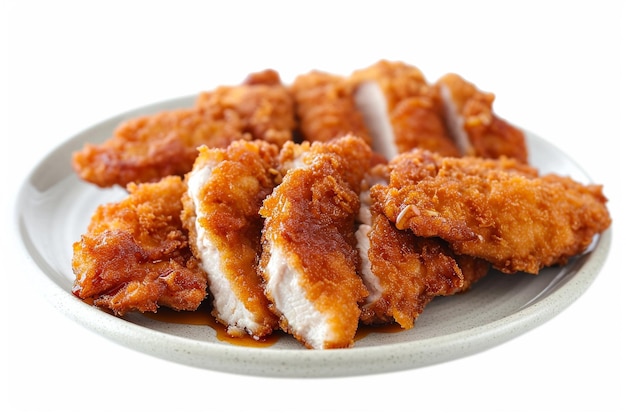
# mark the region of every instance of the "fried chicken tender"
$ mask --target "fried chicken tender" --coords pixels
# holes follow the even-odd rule
[[[72,167],[82,179],[102,187],[117,185],[124,186],[131,182],[152,182],[169,175],[183,175],[190,171],[197,154],[197,148],[202,145],[213,147],[226,147],[233,141],[243,138],[264,139],[280,145],[291,138],[291,132],[295,125],[292,99],[286,87],[281,84],[277,72],[269,70],[251,75],[244,84],[237,86],[221,86],[214,91],[200,94],[193,108],[177,109],[139,117],[121,123],[114,132],[112,137],[100,144],[86,144],[83,149],[74,153],[72,157]]]
[[[360,224],[356,233],[358,250],[361,257],[361,275],[369,293],[361,308],[361,322],[370,325],[396,322],[404,329],[412,328],[415,321],[429,302],[437,296],[451,295],[466,290],[476,281],[487,274],[490,265],[485,261],[466,256],[455,256],[444,241],[437,238],[423,238],[415,236],[411,231],[397,229],[383,213],[379,203],[375,203],[372,207],[369,189],[373,184],[386,184],[386,166],[375,166],[366,178],[361,196]]]
[[[259,212],[264,198],[272,192],[275,182],[278,147],[267,142],[259,141],[235,141],[225,149],[201,147],[192,171],[186,175],[188,190],[183,196],[184,210],[182,216],[184,226],[189,232],[191,248],[195,256],[201,260],[202,268],[207,272],[214,308],[212,313],[218,321],[226,326],[228,334],[237,337],[247,334],[258,340],[272,333],[278,326],[278,318],[269,310],[269,303],[264,293],[263,282],[257,271],[257,260],[261,252],[261,231],[264,224]]]
[[[401,230],[409,229],[420,237],[439,237],[447,242],[455,253],[486,259],[497,269],[506,273],[521,271],[536,274],[542,267],[565,264],[569,258],[586,251],[595,236],[610,227],[611,220],[600,185],[584,185],[569,178],[552,174],[539,176],[536,170],[513,159],[503,157],[496,160],[473,157],[445,158],[426,151],[415,151],[400,156],[390,163],[390,181],[388,186],[377,185],[371,188],[372,199],[380,204],[386,216]]]
[[[296,77],[291,87],[291,93],[295,100],[296,112],[299,122],[299,129],[304,140],[311,142],[317,141],[326,142],[350,134],[359,136],[369,144],[371,141],[369,133],[361,115],[356,107],[353,96],[352,86],[345,77],[318,71],[313,71]]]
[[[438,87],[428,84],[422,72],[416,67],[400,62],[382,60],[366,68],[355,71],[350,78],[355,90],[354,96],[357,107],[362,113],[373,140],[372,148],[389,159],[403,152],[418,148],[427,149],[448,156],[459,156],[460,154],[446,128],[443,103]]]
[[[299,156],[302,162],[292,165],[281,182],[264,202],[260,212],[265,219],[262,239],[263,251],[259,266],[266,284],[266,294],[272,303],[272,307],[280,319],[280,327],[311,349],[343,348],[352,346],[360,317],[359,303],[367,296],[367,290],[357,272],[359,260],[355,245],[355,221],[360,206],[358,192],[362,178],[371,158],[371,150],[361,138],[347,136],[327,143],[317,142],[310,145],[304,154],[290,150],[290,154]]]
[[[120,202],[101,205],[97,208],[85,233],[73,246],[72,268],[75,275],[75,280],[72,292],[81,299],[92,300],[94,305],[108,309],[117,315],[123,315],[131,311],[156,312],[159,306],[166,306],[176,310],[195,310],[206,297],[207,277],[189,248],[187,235],[182,226],[180,215],[182,208],[181,197],[186,189],[180,177],[167,177],[158,182],[138,185],[130,183],[128,187],[129,195]]]
[[[293,99],[287,86],[283,85],[278,73],[269,69],[264,71],[250,74],[241,86],[221,86],[212,91],[201,93],[197,99],[196,106],[202,109],[230,109],[238,115],[243,124],[242,131],[248,134],[254,139],[261,139],[281,147],[286,142],[292,140],[292,132],[296,128],[294,104]]]
[[[461,150],[462,155],[476,156],[487,158],[497,158],[501,156],[506,156],[527,163],[528,155],[524,134],[521,130],[494,114],[493,109],[494,94],[480,91],[476,86],[458,75],[450,73],[441,77],[435,84],[439,87],[445,103],[447,125]]]

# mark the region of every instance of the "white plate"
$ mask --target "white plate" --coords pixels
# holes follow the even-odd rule
[[[273,345],[264,348],[238,346],[218,340],[215,330],[208,326],[169,323],[154,320],[140,314],[132,314],[122,320],[79,300],[70,293],[74,277],[71,268],[72,245],[86,229],[90,216],[99,204],[120,199],[125,193],[119,188],[101,189],[79,180],[70,167],[71,153],[87,142],[98,143],[109,137],[116,126],[124,119],[161,110],[191,106],[194,97],[185,97],[133,110],[105,121],[71,138],[53,151],[36,167],[22,186],[16,206],[17,232],[24,245],[26,257],[41,270],[40,285],[47,299],[77,322],[118,343],[151,355],[192,366],[227,372],[265,376],[308,377],[342,376],[385,372],[420,367],[467,356],[503,343],[549,320],[576,300],[592,283],[607,255],[610,243],[610,230],[599,236],[585,255],[574,258],[566,267],[545,269],[537,276],[521,274],[511,276],[494,272],[477,283],[469,292],[456,296],[436,299],[428,305],[411,330],[392,333],[372,333],[357,341],[352,349],[317,351],[307,350],[288,336],[282,337]],[[543,172],[555,172],[585,183],[591,182],[583,170],[558,149],[530,132],[526,132],[531,162]]]

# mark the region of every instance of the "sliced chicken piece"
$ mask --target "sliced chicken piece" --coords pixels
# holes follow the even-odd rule
[[[356,107],[353,96],[352,86],[345,77],[318,71],[313,71],[296,77],[290,89],[295,101],[297,114],[300,124],[300,132],[304,140],[311,142],[319,141],[324,142],[350,134],[359,136],[369,144],[371,142],[368,130],[364,123],[363,118]]]
[[[443,104],[438,89],[428,84],[420,70],[415,67],[399,62],[393,62],[382,60],[369,67],[354,72],[349,80],[354,86],[354,97],[357,107],[362,114],[366,125],[372,137],[372,146],[375,151],[383,155],[389,160],[401,153],[419,147],[450,156],[458,156],[458,150],[449,136],[445,125]]]
[[[494,114],[493,109],[494,94],[480,91],[476,86],[458,75],[450,73],[443,76],[437,82],[445,105],[446,123],[460,150],[462,155],[475,156],[486,158],[496,158],[504,156],[516,159],[526,164],[528,157],[524,134],[521,130]]]
[[[353,345],[360,314],[359,303],[367,296],[367,291],[358,273],[358,258],[354,228],[360,205],[358,194],[360,183],[371,159],[371,152],[365,141],[352,135],[325,143],[319,142],[304,146],[308,149],[300,155],[301,162],[285,173],[283,181],[264,202],[261,213],[265,220],[263,235],[263,253],[260,266],[266,285],[266,292],[274,310],[280,317],[280,326],[309,348],[318,349],[349,347]],[[293,149],[287,152],[298,155]]]
[[[258,275],[257,264],[261,249],[260,239],[263,221],[258,212],[264,199],[272,190],[275,184],[275,167],[278,147],[263,141],[242,141],[233,142],[227,149],[201,147],[192,171],[185,176],[188,188],[183,198],[184,210],[182,216],[183,222],[189,232],[192,249],[208,276],[210,292],[213,296],[213,314],[219,322],[224,323],[230,336],[242,336],[248,334],[257,339],[267,336],[277,327],[277,317],[269,310],[269,303],[264,293],[262,278]]]
[[[387,164],[379,164],[373,166],[369,172],[367,172],[361,186],[359,215],[357,219],[358,225],[355,235],[357,242],[357,248],[360,258],[360,271],[361,277],[368,291],[368,295],[364,303],[366,305],[370,305],[381,298],[384,290],[381,283],[381,279],[372,271],[372,264],[368,255],[370,248],[370,234],[372,230],[372,202],[370,193],[370,189],[373,185],[378,184],[386,185],[388,182],[388,173]]]
[[[359,217],[360,224],[356,233],[359,253],[361,257],[361,275],[369,293],[362,306],[361,321],[365,324],[382,324],[395,322],[405,329],[412,328],[415,321],[429,302],[437,296],[454,294],[468,289],[471,284],[486,274],[490,265],[484,261],[469,259],[458,260],[444,242],[438,239],[420,238],[409,232],[399,230],[386,217],[377,203],[373,204],[368,189],[375,184],[385,184],[388,180],[387,166],[376,166],[376,171],[372,170],[361,194],[361,209]]]

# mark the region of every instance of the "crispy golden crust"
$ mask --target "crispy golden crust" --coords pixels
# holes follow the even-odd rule
[[[206,276],[189,249],[187,237],[183,230],[180,218],[181,198],[185,188],[180,177],[167,177],[158,183],[138,185],[130,184],[128,188],[130,194],[120,202],[101,205],[93,215],[86,233],[73,246],[72,268],[76,276],[72,293],[83,299],[93,299],[94,305],[109,309],[119,316],[131,311],[156,311],[159,306],[166,306],[176,310],[195,310],[206,296]]]
[[[393,110],[399,103],[407,98],[423,96],[425,91],[429,89],[425,78],[422,72],[417,68],[402,62],[396,61],[381,60],[368,67],[354,71],[350,78],[350,82],[356,86],[362,82],[371,81],[377,82],[387,100],[387,105],[388,109]]]
[[[168,111],[132,119],[119,125],[112,137],[101,144],[86,144],[83,149],[74,153],[72,157],[72,166],[82,179],[102,187],[117,185],[125,186],[131,182],[152,182],[169,175],[183,175],[190,169],[197,154],[196,147],[202,144],[221,147],[225,146],[232,141],[241,137],[242,123],[237,115],[231,111],[224,112],[219,118],[204,109],[194,108]]]
[[[611,222],[602,188],[596,185],[583,185],[570,179],[553,175],[540,176],[531,168],[512,159],[501,158],[496,160],[469,157],[461,158],[445,158],[423,151],[417,151],[400,156],[391,163],[390,186],[374,186],[371,191],[373,200],[381,204],[386,215],[400,229],[411,229],[417,236],[432,237],[437,236],[447,241],[455,253],[469,255],[487,260],[496,268],[507,273],[519,271],[537,273],[541,267],[565,263],[570,257],[582,253],[590,244],[594,236],[608,228]]]
[[[382,60],[369,67],[355,71],[350,78],[350,82],[358,89],[359,85],[366,82],[373,82],[377,83],[386,99],[389,120],[395,137],[395,144],[399,153],[418,148],[434,151],[446,156],[461,156],[448,132],[445,123],[444,108],[439,88],[428,84],[421,71],[417,68],[402,62],[397,62]]]
[[[156,181],[167,175],[183,175],[190,170],[197,155],[197,147],[201,145],[212,147],[225,147],[233,141],[243,138],[262,139],[281,145],[290,138],[295,125],[292,99],[286,87],[281,84],[276,72],[269,70],[255,74],[251,74],[245,84],[238,86],[220,86],[215,91],[199,94],[195,107],[161,112],[128,120],[119,125],[112,137],[101,144],[88,144],[81,150],[73,153],[72,166],[82,179],[102,187],[106,187],[118,184],[124,186],[131,182],[145,182]]]
[[[292,139],[292,131],[296,128],[294,106],[293,99],[287,87],[283,85],[277,72],[273,70],[267,70],[250,74],[241,86],[221,86],[210,92],[201,93],[197,99],[196,104],[197,108],[216,109],[228,109],[234,111],[242,121],[242,132],[248,134],[254,139],[261,139],[279,146]]]
[[[360,204],[358,195],[348,181],[360,184],[353,174],[346,176],[349,168],[361,173],[371,157],[364,141],[352,136],[335,141],[331,146],[319,144],[311,147],[310,153],[314,155],[305,169],[293,169],[286,174],[283,181],[265,201],[260,213],[266,219],[263,233],[264,249],[261,261],[261,270],[266,271],[272,247],[279,247],[296,261],[302,289],[319,312],[330,318],[330,324],[336,337],[323,347],[328,348],[350,347],[353,343],[360,316],[359,303],[368,293],[357,272],[359,260],[355,247],[354,227]],[[360,160],[344,160],[341,155],[359,155],[364,157]],[[280,326],[287,332],[294,333],[288,322],[283,319]],[[296,332],[294,336],[307,346],[309,342]],[[272,293],[267,296],[272,299]]]
[[[303,142],[302,144],[286,143],[281,149],[279,156],[279,171],[284,175],[294,166],[294,160],[299,160],[301,164],[311,164],[321,154],[332,153],[339,157],[334,159],[333,164],[343,178],[347,182],[351,189],[360,191],[362,185],[361,183],[366,173],[374,166],[382,163],[378,155],[373,154],[370,147],[367,145],[365,140],[360,137],[352,135],[346,135],[346,136],[326,142]]]
[[[460,152],[450,137],[445,126],[443,111],[437,97],[422,96],[409,98],[402,101],[389,113],[390,120],[396,139],[396,145],[400,153],[418,148],[433,151],[445,156],[460,156]],[[429,90],[435,94],[435,90]]]
[[[528,153],[523,132],[519,129],[494,114],[493,109],[494,94],[480,91],[471,83],[456,74],[446,74],[439,79],[436,84],[440,87],[445,87],[455,107],[456,117],[460,118],[463,129],[467,135],[469,143],[468,155],[489,158],[497,158],[501,156],[506,156],[526,163],[528,159]]]
[[[188,192],[182,196],[184,208],[181,216],[185,227],[189,232],[192,251],[198,259],[202,257],[197,245],[197,227],[202,228],[220,254],[221,269],[235,297],[254,318],[259,327],[244,329],[253,336],[261,338],[271,333],[277,326],[277,317],[269,310],[268,301],[264,294],[262,279],[257,272],[257,259],[260,255],[261,247],[260,239],[263,220],[259,214],[263,199],[272,191],[275,185],[274,177],[278,147],[263,141],[236,141],[224,149],[202,147],[191,174],[206,167],[211,169],[211,176],[199,189],[201,206],[197,207]],[[215,309],[213,313],[217,320],[228,326],[233,326],[233,335],[237,335],[237,323],[226,322],[220,312]],[[211,283],[214,278],[209,274],[210,289],[216,284]]]
[[[352,85],[343,77],[318,71],[313,71],[307,74],[302,74],[295,79],[291,87],[291,92],[295,100],[297,117],[299,121],[299,129],[304,140],[312,142],[317,141],[326,142],[349,134],[353,134],[362,138],[369,144],[371,140],[361,114],[357,110],[353,96]]]

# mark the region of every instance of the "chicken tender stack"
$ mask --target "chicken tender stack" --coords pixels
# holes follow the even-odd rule
[[[466,291],[492,268],[507,273],[538,273],[542,268],[562,264],[589,249],[595,237],[609,228],[611,220],[601,185],[586,185],[556,174],[539,175],[537,168],[529,166],[525,134],[492,112],[493,96],[453,73],[430,85],[416,66],[383,60],[344,77],[315,70],[297,77],[291,86],[284,86],[274,69],[253,73],[240,85],[219,87],[199,95],[193,107],[147,115],[123,122],[103,144],[88,144],[72,156],[73,167],[81,179],[102,187],[124,185],[129,193],[121,201],[98,206],[86,231],[73,246],[74,295],[121,316],[132,311],[155,312],[161,305],[177,310],[196,310],[204,299],[213,303],[212,314],[231,336],[262,339],[280,328],[312,350],[353,347],[358,324],[377,325],[395,322],[409,330],[431,299]]]

